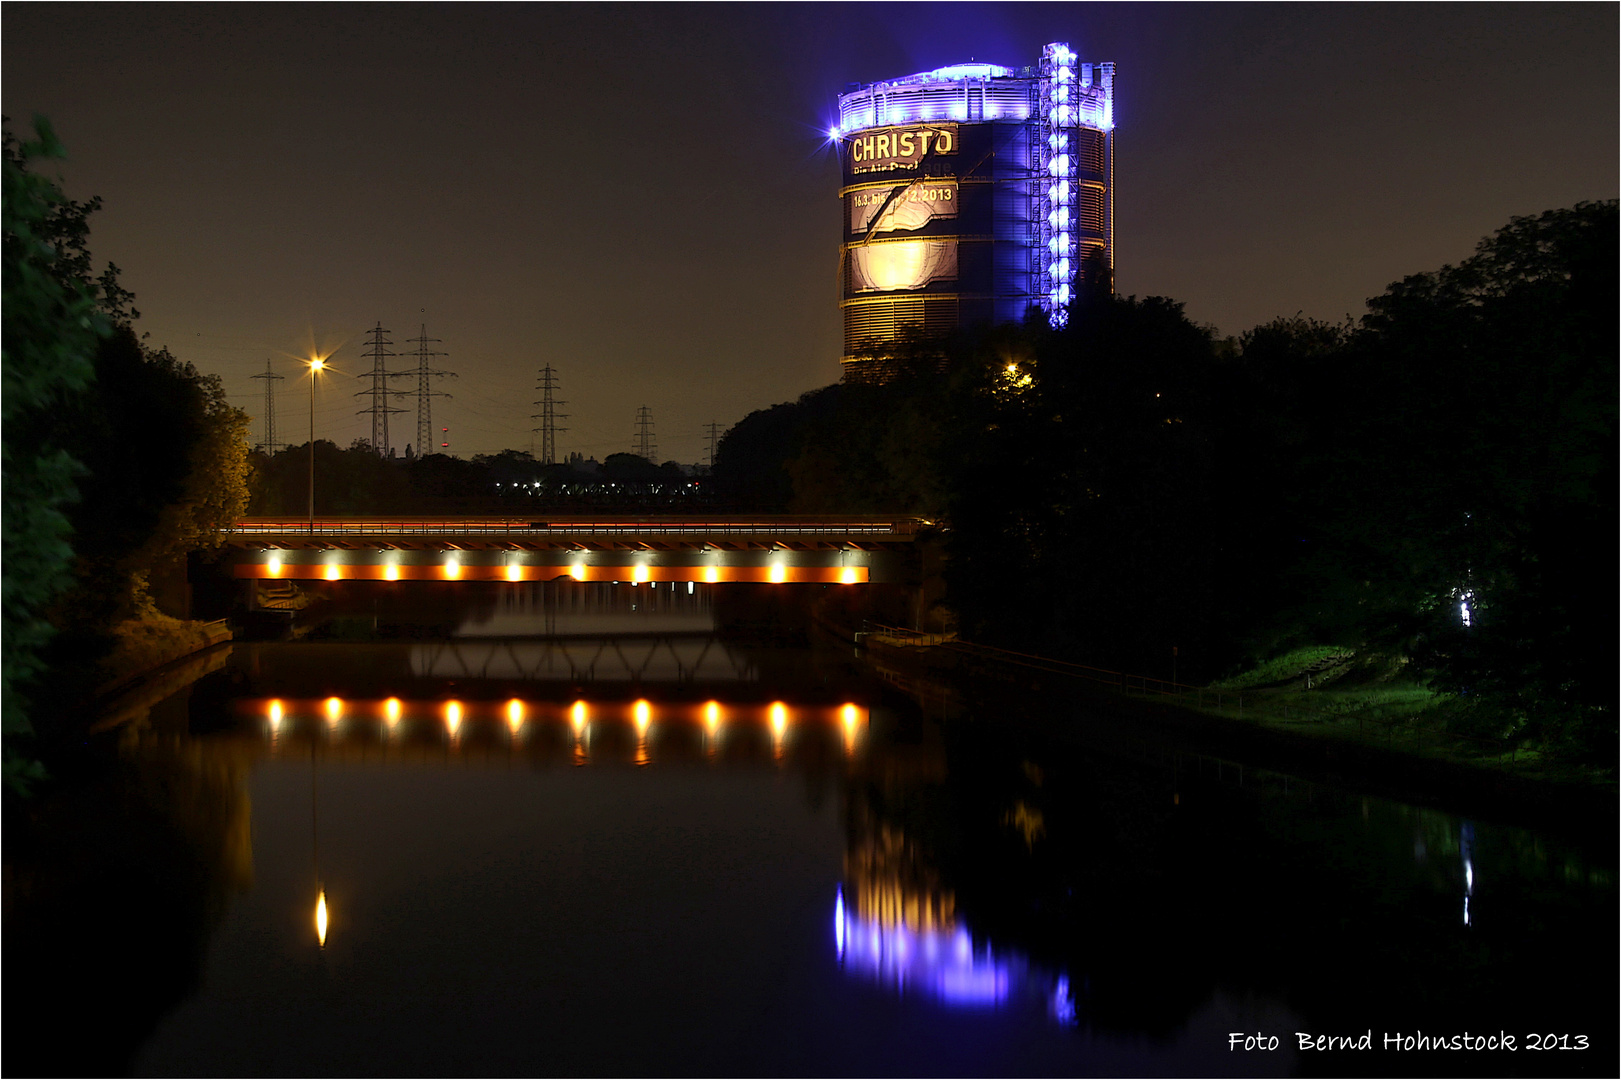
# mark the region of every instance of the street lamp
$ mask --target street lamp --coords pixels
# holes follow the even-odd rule
[[[313,535],[314,529],[315,506],[314,493],[315,457],[314,422],[314,412],[316,376],[324,369],[325,363],[323,358],[317,357],[310,360],[310,426],[309,449],[309,530]]]

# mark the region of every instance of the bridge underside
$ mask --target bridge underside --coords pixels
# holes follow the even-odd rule
[[[483,519],[459,522],[440,519],[368,520],[319,518],[312,523],[251,519],[240,522],[225,536],[231,573],[237,578],[283,580],[474,581],[530,582],[564,579],[592,582],[728,582],[858,584],[900,580],[915,548],[916,522],[781,519],[769,521],[625,521],[536,522]]]

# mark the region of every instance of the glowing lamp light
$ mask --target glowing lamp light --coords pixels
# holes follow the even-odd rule
[[[638,585],[647,581],[649,576],[646,564],[639,564],[633,568],[632,579],[633,577],[633,583]]]
[[[786,579],[786,567],[781,561],[777,561],[770,564],[769,578],[772,583],[783,583]]]
[[[324,948],[327,936],[328,924],[328,910],[323,888],[319,892],[315,912],[315,925],[319,947]]]
[[[515,736],[521,728],[525,719],[525,709],[523,703],[517,699],[513,699],[508,702],[506,710],[508,726]]]
[[[341,720],[343,712],[343,701],[339,698],[334,696],[326,699],[324,705],[326,717],[329,724],[335,725]]]
[[[284,705],[279,699],[273,699],[268,704],[267,715],[270,728],[273,734],[279,730],[284,716]]]
[[[586,565],[582,562],[576,562],[570,566],[569,573],[577,581],[584,581],[586,573]]]
[[[399,568],[397,564],[391,563],[386,566],[384,574],[386,580],[393,581],[399,580]]]
[[[333,563],[327,566],[325,572],[325,579],[328,581],[337,581],[340,577],[340,568],[337,564]]]
[[[788,724],[788,715],[787,708],[784,703],[778,701],[771,704],[769,710],[772,734],[774,738],[780,740],[785,736]]]
[[[398,697],[389,697],[384,703],[384,713],[387,724],[391,728],[397,725],[401,717],[402,705]]]
[[[634,703],[633,712],[635,725],[639,736],[645,736],[650,725],[651,717],[651,704],[645,699],[639,699]]]
[[[461,571],[461,566],[459,560],[455,557],[447,558],[443,568],[445,576],[450,579],[455,579],[459,578]]]
[[[453,737],[457,734],[463,718],[463,709],[461,703],[457,701],[449,701],[445,707],[445,715],[448,732]]]
[[[571,726],[576,736],[582,734],[588,720],[588,711],[586,703],[582,700],[574,702],[570,710],[570,718]]]
[[[704,573],[704,580],[708,583],[717,583],[719,579],[719,568],[712,565],[705,568]]]
[[[512,563],[507,566],[506,573],[507,579],[512,582],[521,581],[523,568],[519,563]]]
[[[721,710],[718,701],[711,700],[704,705],[704,718],[706,731],[711,737],[718,733],[721,721]]]
[[[857,571],[855,567],[846,566],[841,569],[840,578],[840,583],[848,585],[857,583],[858,578]]]
[[[279,576],[282,570],[282,561],[279,552],[274,552],[269,555],[266,565],[268,572],[272,576]]]

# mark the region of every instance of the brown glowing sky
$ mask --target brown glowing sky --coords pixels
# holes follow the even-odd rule
[[[1337,321],[1401,276],[1457,260],[1509,217],[1618,195],[1617,9],[1614,5],[1184,6],[1043,5],[424,6],[7,4],[3,23],[3,108],[19,134],[35,112],[51,117],[71,156],[62,173],[70,196],[105,198],[93,227],[93,254],[121,266],[151,339],[223,378],[260,438],[265,359],[287,376],[277,411],[282,439],[306,439],[308,396],[291,357],[341,345],[335,366],[358,374],[363,335],[380,320],[400,353],[423,322],[456,373],[434,410],[459,455],[529,447],[538,368],[557,367],[570,418],[558,449],[598,457],[629,448],[636,407],[652,408],[660,459],[702,460],[706,422],[722,424],[837,379],[837,166],[822,137],[845,83],[890,78],[972,58],[1016,66],[1032,62],[1045,41],[1068,40],[1085,59],[1117,62],[1117,285],[1123,293],[1170,295],[1226,334],[1295,311]],[[345,445],[371,429],[352,377],[322,387],[316,433]],[[392,427],[397,447],[415,438],[414,405]]]

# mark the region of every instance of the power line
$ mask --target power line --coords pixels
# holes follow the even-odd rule
[[[540,383],[536,388],[542,392],[542,400],[531,403],[541,407],[541,413],[531,415],[531,419],[541,419],[540,429],[531,429],[532,433],[537,430],[541,433],[541,464],[556,464],[556,433],[569,429],[556,426],[556,420],[568,418],[568,414],[557,413],[554,407],[568,403],[553,397],[553,390],[560,387],[554,369],[548,364],[540,371]]]
[[[265,434],[261,448],[266,454],[273,455],[284,446],[277,439],[274,391],[274,381],[285,380],[285,376],[273,373],[271,369],[271,360],[267,358],[265,372],[250,377],[257,380],[265,380],[264,400]]]
[[[633,452],[651,462],[655,462],[656,444],[653,434],[653,422],[650,408],[644,405],[638,408],[635,424],[635,432],[633,438]]]
[[[708,467],[713,469],[715,456],[718,444],[719,432],[719,426],[717,422],[711,421],[706,425],[707,433],[707,443]]]
[[[428,339],[423,323],[418,339],[408,339],[408,343],[416,344],[418,387],[416,391],[402,396],[415,396],[417,400],[416,454],[422,456],[431,451],[433,439],[433,425],[431,409],[431,398],[435,396],[452,396],[445,392],[431,389],[431,378],[456,377],[454,372],[430,370],[428,358],[448,356],[445,352],[431,351],[426,347],[431,343],[442,343],[440,339]]]
[[[371,407],[359,411],[356,415],[370,415],[372,419],[371,447],[381,456],[387,457],[389,445],[389,415],[406,411],[388,405],[389,396],[395,393],[388,388],[387,379],[401,377],[409,373],[386,371],[384,358],[398,355],[384,347],[393,344],[382,336],[390,331],[381,327],[380,320],[370,334],[369,351],[363,354],[373,359],[372,371],[359,374],[358,378],[372,378],[371,389],[358,392],[353,396],[369,396],[373,399]]]

